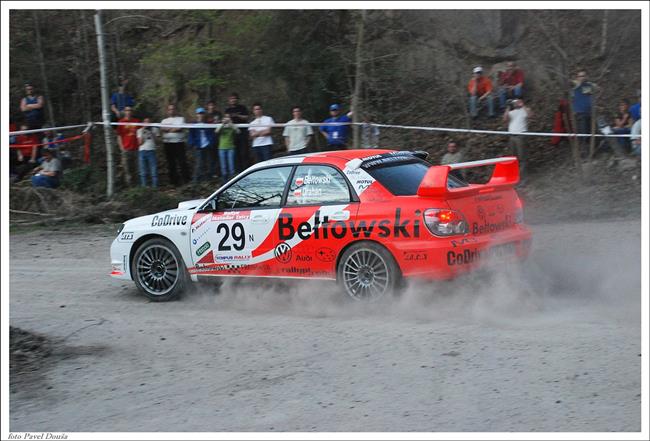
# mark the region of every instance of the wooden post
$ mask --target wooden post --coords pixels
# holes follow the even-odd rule
[[[106,146],[107,162],[107,197],[112,198],[114,191],[114,172],[112,130],[112,126],[110,126],[110,113],[109,90],[106,68],[105,51],[101,17],[101,10],[97,10],[95,17],[95,23],[99,60],[101,87],[102,115],[104,126],[103,128]]]

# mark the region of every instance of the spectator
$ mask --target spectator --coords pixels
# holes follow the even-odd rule
[[[156,139],[159,135],[159,129],[156,127],[141,126],[137,131],[137,135],[139,147],[138,151],[139,159],[139,170],[140,184],[143,188],[147,186],[147,174],[150,174],[151,183],[153,188],[158,188],[158,182],[156,148]],[[152,120],[148,117],[144,117],[143,123],[150,124]]]
[[[458,148],[457,144],[454,140],[450,140],[447,145],[447,152],[443,156],[440,163],[441,165],[454,164],[463,162],[464,156],[462,152]],[[454,170],[450,171],[450,174],[460,179],[464,179],[463,169],[459,170]]]
[[[232,120],[229,114],[226,114],[222,122],[214,131],[219,134],[219,140],[218,144],[219,152],[219,161],[222,177],[225,183],[235,175],[235,142],[236,136],[240,131],[240,129],[234,125]]]
[[[375,149],[379,148],[379,138],[380,132],[379,128],[371,123],[370,116],[366,114],[363,118],[363,123],[361,126],[361,148],[366,149]]]
[[[118,87],[118,90],[112,94],[111,99],[111,110],[113,113],[116,120],[118,120],[124,117],[124,112],[126,107],[130,107],[132,108],[135,104],[133,97],[129,95],[126,91],[126,85],[128,82],[128,80],[123,80]]]
[[[523,70],[517,67],[513,61],[508,61],[506,64],[506,70],[499,72],[498,78],[499,94],[500,109],[504,111],[507,99],[513,99],[522,98],[523,94],[524,76]]]
[[[196,184],[203,180],[206,180],[210,175],[210,171],[208,170],[210,158],[210,150],[215,142],[215,133],[213,128],[190,128],[188,138],[188,145],[194,149],[195,164],[192,183]],[[196,124],[205,124],[206,111],[203,107],[199,107],[196,110]]]
[[[122,165],[123,171],[127,186],[131,186],[137,169],[138,153],[139,144],[137,136],[138,125],[129,125],[121,125],[117,126],[117,140],[121,153]],[[132,109],[129,105],[124,108],[124,117],[117,122],[122,123],[139,123],[140,120],[132,116]]]
[[[263,114],[263,110],[260,103],[256,103],[252,105],[255,118],[250,124],[249,131],[249,136],[252,142],[252,149],[255,153],[259,162],[265,161],[271,158],[272,154],[273,141],[271,135],[271,125],[275,124],[274,120],[270,117]]]
[[[612,129],[612,133],[617,134],[630,134],[630,132],[633,122],[629,112],[629,100],[623,99],[619,102],[618,111],[614,116],[614,126]],[[616,139],[621,149],[626,153],[629,149],[629,143],[627,138],[621,137]]]
[[[641,156],[641,123],[642,125],[641,119],[636,120],[631,129],[631,135],[630,139],[631,143],[631,154],[635,156]]]
[[[235,162],[237,171],[242,171],[248,167],[249,163],[249,137],[247,128],[241,127],[235,138]],[[249,115],[248,109],[243,105],[239,103],[239,95],[234,92],[230,94],[228,101],[229,105],[225,110],[225,114],[230,114],[231,119],[234,124],[244,124],[248,123]]]
[[[31,170],[35,167],[37,157],[38,147],[40,140],[37,134],[21,134],[16,136],[15,145],[18,147],[13,147],[10,149],[15,150],[13,169],[15,176],[15,181],[19,181]],[[30,130],[26,123],[20,126],[20,131]]]
[[[283,131],[283,135],[287,151],[291,154],[303,154],[309,152],[309,145],[313,132],[312,126],[304,125],[310,122],[302,117],[302,109],[298,106],[294,106],[292,109],[292,113],[293,119],[288,122]]]
[[[171,184],[175,186],[179,186],[189,181],[189,171],[186,157],[185,134],[183,128],[163,127],[161,129],[163,142]],[[185,124],[185,118],[176,114],[176,106],[170,103],[167,107],[167,113],[168,117],[162,120],[160,124],[169,125],[180,125]],[[180,168],[180,177],[177,173],[177,168]]]
[[[341,150],[347,148],[347,140],[349,132],[349,124],[344,125],[327,125],[321,126],[320,131],[327,141],[327,145],[325,151]],[[349,123],[353,121],[350,118],[353,112],[350,112],[346,115],[340,115],[340,108],[339,104],[333,104],[329,106],[330,117],[323,121],[325,123]]]
[[[577,133],[582,134],[587,134],[591,133],[591,129],[592,97],[596,89],[596,85],[587,81],[587,74],[585,70],[581,70],[577,72],[576,78],[573,82],[572,96],[572,106],[575,117]],[[580,142],[584,149],[586,149],[587,141],[587,137],[580,137]]]
[[[638,90],[637,91],[637,102],[631,106],[630,105],[629,112],[630,116],[633,122],[635,122],[641,119],[641,93],[640,89]]]
[[[42,95],[36,95],[33,85],[26,83],[25,88],[26,96],[21,100],[20,109],[23,113],[25,121],[29,129],[40,129],[44,122],[44,99]]]
[[[210,163],[210,174],[213,178],[217,178],[218,164],[218,145],[219,139],[215,135],[213,145],[211,145],[209,149]],[[205,122],[208,124],[217,124],[221,122],[222,116],[221,112],[217,110],[214,101],[211,100],[206,103],[206,111]]]
[[[60,176],[62,172],[62,168],[60,160],[55,156],[55,152],[53,149],[45,148],[43,152],[44,161],[34,171],[35,173],[31,180],[33,187],[40,187],[55,188],[59,186],[60,182]]]
[[[515,134],[510,136],[509,147],[513,155],[517,156],[519,163],[520,176],[523,182],[525,178],[526,166],[526,157],[524,143],[524,137],[516,134],[524,133],[528,131],[528,120],[532,115],[532,111],[524,103],[523,99],[514,99],[505,111],[503,115],[503,121],[508,124],[508,132]]]
[[[473,119],[478,118],[478,105],[484,101],[487,101],[489,117],[494,117],[494,102],[492,94],[493,87],[491,80],[487,77],[483,76],[483,69],[480,65],[473,69],[473,76],[468,85],[468,91],[470,96],[469,101],[470,114]]]

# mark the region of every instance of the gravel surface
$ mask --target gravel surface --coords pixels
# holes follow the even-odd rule
[[[148,302],[132,284],[111,280],[108,252],[115,231],[105,226],[10,235],[10,325],[48,338],[48,349],[28,368],[11,372],[10,430],[15,431],[424,431],[639,431],[641,427],[640,256],[640,221],[541,224],[534,227],[534,252],[524,265],[438,284],[411,284],[399,298],[368,306],[344,301],[330,283],[276,283],[228,280],[217,294],[216,286],[205,286],[179,301],[161,304]]]

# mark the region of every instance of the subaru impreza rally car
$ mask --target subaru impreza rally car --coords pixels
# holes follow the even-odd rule
[[[129,220],[122,225],[111,247],[112,277],[132,280],[145,295],[155,301],[169,300],[180,294],[190,281],[198,281],[206,277],[228,277],[232,276],[325,279],[338,281],[344,292],[354,299],[376,299],[395,289],[403,278],[447,279],[481,266],[490,257],[498,255],[500,260],[523,260],[529,253],[532,232],[524,225],[522,204],[514,188],[520,178],[516,157],[509,157],[438,166],[425,162],[427,153],[383,150],[347,150],[282,157],[256,164],[225,184],[207,199],[183,202],[175,209]],[[480,166],[493,166],[491,178],[484,184],[468,184],[449,171]]]

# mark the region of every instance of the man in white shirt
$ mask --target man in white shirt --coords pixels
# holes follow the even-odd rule
[[[181,185],[189,181],[190,177],[189,169],[187,163],[186,156],[185,133],[183,128],[176,128],[162,127],[161,129],[164,148],[168,166],[168,170],[171,183],[175,186]],[[162,120],[160,124],[169,125],[176,125],[185,124],[185,118],[176,114],[176,106],[170,103],[167,107],[167,113],[168,117]],[[180,168],[181,176],[177,176],[177,166]]]
[[[252,142],[252,149],[255,153],[259,162],[265,161],[271,158],[272,153],[273,141],[271,135],[271,129],[270,125],[275,124],[274,120],[270,117],[263,114],[263,110],[260,103],[255,103],[253,106],[253,112],[256,118],[250,123],[249,132],[249,137]]]
[[[519,163],[520,176],[522,181],[525,179],[526,159],[524,144],[524,136],[515,135],[528,131],[528,120],[532,115],[531,111],[524,103],[522,99],[511,100],[511,105],[507,106],[503,116],[503,121],[508,123],[508,132],[516,134],[510,137],[509,146],[513,155],[517,156]]]
[[[310,122],[302,118],[302,109],[298,106],[294,106],[292,110],[293,119],[287,123],[284,129],[283,134],[287,151],[291,154],[302,154],[307,153],[313,131],[312,127],[306,124]]]

